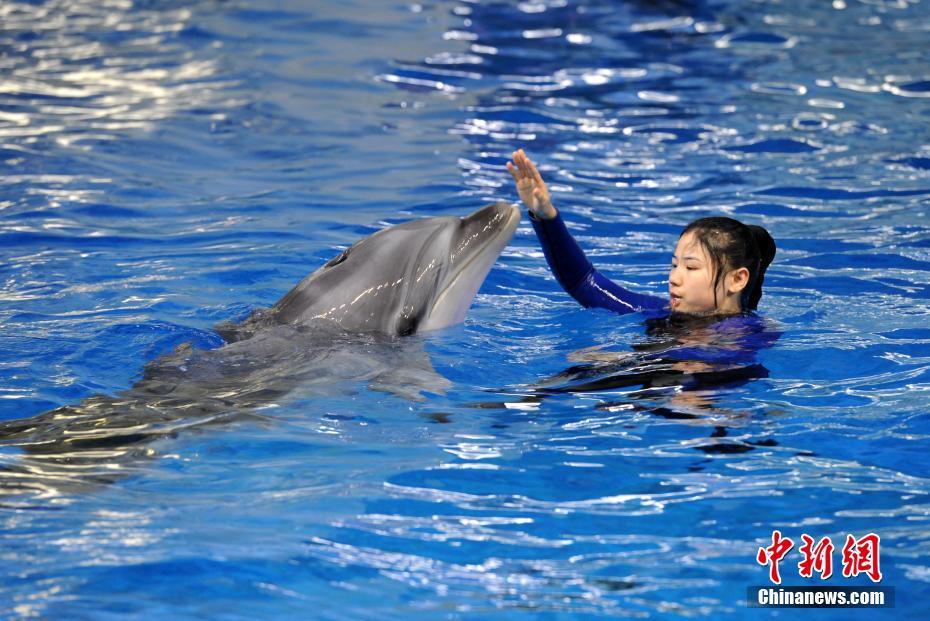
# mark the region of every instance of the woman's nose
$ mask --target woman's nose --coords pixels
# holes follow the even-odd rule
[[[674,286],[681,283],[680,282],[677,268],[673,268],[669,271],[668,283]]]

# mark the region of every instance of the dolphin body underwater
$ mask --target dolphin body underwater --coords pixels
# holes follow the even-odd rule
[[[257,310],[241,323],[226,322],[215,327],[226,343],[217,349],[201,350],[186,344],[146,365],[141,380],[115,396],[95,395],[74,406],[64,406],[34,417],[0,422],[0,496],[27,493],[48,497],[111,482],[133,469],[129,466],[156,454],[146,443],[185,429],[251,417],[267,421],[264,411],[275,407],[280,399],[344,392],[360,382],[373,389],[391,392],[409,398],[419,398],[421,390],[440,393],[451,383],[432,369],[427,353],[416,343],[400,337],[450,326],[462,321],[484,279],[515,231],[521,215],[517,206],[499,201],[464,217],[423,218],[388,227],[360,240],[302,280],[270,309]]]

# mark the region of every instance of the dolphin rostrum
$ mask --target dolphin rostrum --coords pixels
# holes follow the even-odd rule
[[[227,343],[213,350],[195,349],[186,344],[146,365],[141,379],[128,389],[113,396],[98,395],[33,417],[0,422],[0,496],[24,491],[46,496],[113,480],[126,465],[153,455],[144,443],[186,429],[246,416],[264,417],[261,412],[291,393],[312,395],[347,389],[360,382],[370,387],[417,399],[420,389],[438,393],[450,383],[432,369],[427,354],[402,336],[449,326],[462,321],[485,277],[516,229],[520,216],[517,206],[498,201],[464,217],[425,218],[391,226],[362,239],[302,280],[270,309],[259,310],[240,323],[227,322],[216,327]]]

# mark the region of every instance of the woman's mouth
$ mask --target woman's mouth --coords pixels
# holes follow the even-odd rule
[[[681,298],[680,296],[670,295],[670,308],[673,310],[677,309],[681,302]]]

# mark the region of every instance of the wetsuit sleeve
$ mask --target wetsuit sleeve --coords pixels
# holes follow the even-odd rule
[[[552,219],[537,219],[531,212],[530,218],[537,235],[550,268],[561,286],[582,305],[589,308],[596,307],[608,309],[620,313],[627,313],[645,310],[660,310],[666,306],[666,301],[659,297],[635,293],[623,288],[602,275],[591,263],[569,232],[559,213]]]

